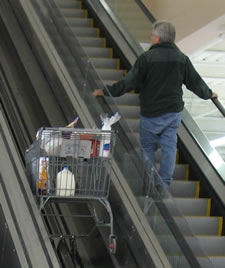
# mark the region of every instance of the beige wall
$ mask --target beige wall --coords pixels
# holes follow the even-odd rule
[[[178,45],[188,53],[192,53],[199,49],[208,42],[208,43],[214,41],[221,34],[225,33],[225,0],[142,0],[149,9],[153,15],[157,20],[162,19],[168,20],[172,22],[176,27],[177,32],[177,36],[176,40]],[[187,41],[191,47],[188,49]]]

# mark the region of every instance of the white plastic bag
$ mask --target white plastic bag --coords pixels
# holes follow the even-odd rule
[[[48,130],[43,130],[41,133],[41,137],[39,137],[41,140],[40,148],[45,151],[48,156],[59,156],[60,154],[62,142],[63,141],[63,137],[61,136],[59,136],[58,132],[55,136],[53,131],[52,133]]]
[[[61,151],[61,147],[64,139],[61,133],[54,133],[54,131],[48,130],[42,130],[41,132],[39,129],[36,135],[36,140],[41,139],[41,143],[40,148],[44,150],[48,156],[60,156]],[[71,123],[66,126],[68,128],[76,127],[75,126],[80,118],[78,117],[76,117]]]

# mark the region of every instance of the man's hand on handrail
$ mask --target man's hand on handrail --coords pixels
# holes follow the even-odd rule
[[[217,93],[213,92],[212,93],[211,99],[212,98],[213,99],[218,98],[218,97]]]
[[[92,94],[92,95],[96,97],[99,96],[104,96],[104,93],[102,89],[95,89]]]

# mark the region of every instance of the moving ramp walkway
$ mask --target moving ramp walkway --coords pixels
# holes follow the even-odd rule
[[[85,79],[85,81],[79,81],[79,79],[77,79],[79,84],[80,82],[83,88],[83,89],[87,89],[87,83],[82,83],[86,81],[87,82],[90,78],[91,81],[91,76],[93,76],[94,72],[92,68],[91,64],[88,63],[87,68],[88,66],[88,72],[85,73],[87,74]],[[90,97],[87,93],[86,95],[84,94],[83,98],[87,100],[85,101],[88,101],[89,108],[93,106],[95,110],[97,110],[97,112],[93,110],[93,114],[99,115],[99,110],[96,104],[96,106],[95,107],[93,103],[94,100],[90,100]],[[138,185],[139,186],[142,184],[135,182],[136,178],[135,177],[132,181],[131,178],[131,176],[127,181],[129,185],[130,183],[131,188],[135,188],[131,186],[133,185],[131,184],[135,185],[136,193],[138,196],[140,193],[140,189],[138,189]],[[138,213],[139,220],[141,219],[144,220],[144,215],[142,215],[139,207],[137,203],[136,204],[134,199],[134,202],[132,199],[132,204],[135,208],[136,216]],[[130,156],[133,151],[130,148],[129,154],[125,155],[126,154],[122,155],[127,157],[126,160],[122,159],[119,159],[122,161],[120,162],[124,164],[124,170],[126,170],[128,169],[126,165],[130,160]],[[176,168],[176,172],[175,177],[177,176],[177,180],[181,178],[181,172],[177,170],[181,170],[183,169],[182,165],[180,165]],[[122,182],[120,181],[121,186],[119,187],[127,189],[124,191],[129,193],[129,190],[130,192],[128,185],[124,182]],[[136,96],[130,95],[127,97],[133,100],[134,105],[137,100]],[[131,119],[130,122],[130,126],[134,125],[134,131],[135,129],[136,121],[138,120]],[[80,71],[75,68],[74,67],[71,71],[72,73],[75,69],[77,72],[72,74],[77,78],[77,73]],[[148,232],[146,233],[147,235],[151,234],[151,231],[149,227],[147,226],[145,226],[145,227]],[[173,262],[171,259],[171,264],[172,262],[175,266],[177,262],[176,261],[173,263],[174,259],[176,259],[177,258],[173,258]],[[107,82],[112,80],[111,76],[110,78],[106,77]],[[164,234],[158,234],[159,239],[160,237],[162,238]],[[155,218],[155,222],[160,221],[157,218],[156,216]],[[171,191],[175,194],[176,189],[174,189]],[[193,190],[194,193],[198,192],[198,190],[194,189],[196,190]],[[66,55],[67,51],[66,53],[64,49],[63,51],[64,55]],[[187,266],[184,266],[185,260],[183,260],[183,267],[185,267]],[[168,237],[168,231],[166,231],[167,239]],[[92,51],[96,49],[90,49],[89,51],[94,52]],[[206,211],[207,210],[206,205],[204,211]],[[161,222],[161,227],[163,223],[163,219]],[[221,220],[218,220],[218,223],[219,221],[221,226]],[[173,252],[169,254],[172,255],[175,253]],[[154,217],[150,217],[150,221]],[[124,107],[125,106],[127,101],[126,99]],[[207,199],[207,204],[210,203]],[[183,258],[179,258],[180,263],[181,261],[181,259]],[[78,106],[75,108],[79,108],[79,103]],[[85,31],[79,31],[83,33]],[[123,147],[120,143],[121,147],[122,149]],[[115,211],[115,214],[117,214],[117,211]],[[184,165],[185,168],[188,166]],[[84,121],[85,123],[85,118],[82,122]],[[183,185],[183,183],[179,183],[182,185]],[[52,31],[52,28],[49,30]],[[186,174],[186,170],[184,173],[185,174]],[[130,163],[132,164],[132,160]],[[165,251],[166,251],[165,247],[164,250]],[[168,267],[170,266],[166,266],[164,267]],[[154,244],[157,244],[157,240],[156,243]],[[160,256],[163,256],[163,252],[162,255]],[[123,150],[119,151],[122,152],[122,151]],[[134,172],[131,173],[134,174]],[[208,212],[207,212],[208,214],[210,213]],[[118,217],[120,216],[118,215],[117,215]],[[177,255],[173,256],[176,257],[176,256]],[[86,106],[82,107],[83,108]],[[204,200],[203,203],[204,205]],[[204,206],[203,204],[202,207]],[[146,223],[145,220],[144,222]],[[145,266],[140,266],[143,267]],[[123,70],[122,72],[124,72]],[[117,73],[116,71],[115,73]],[[113,79],[115,79],[114,77]],[[119,79],[118,77],[117,79]],[[183,131],[185,131],[184,129]],[[120,157],[119,155],[118,157]],[[141,182],[140,180],[139,182]],[[162,219],[161,217],[160,219]],[[167,241],[169,241],[168,239]],[[157,267],[159,267],[158,265]],[[196,265],[195,267],[197,267]],[[103,55],[103,52],[102,53]],[[93,125],[93,122],[92,123]],[[125,122],[124,123],[125,125]],[[182,129],[181,130],[182,132]],[[115,184],[115,181],[114,182]],[[142,218],[143,216],[143,219]],[[154,226],[153,227],[154,229]],[[135,249],[134,250],[135,252]]]

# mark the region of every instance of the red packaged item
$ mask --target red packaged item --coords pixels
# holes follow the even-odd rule
[[[87,134],[89,133],[80,135],[80,140],[92,140],[93,139],[93,135],[91,134]]]
[[[98,157],[99,155],[100,141],[96,140],[92,140],[92,144],[91,155],[93,157]]]

